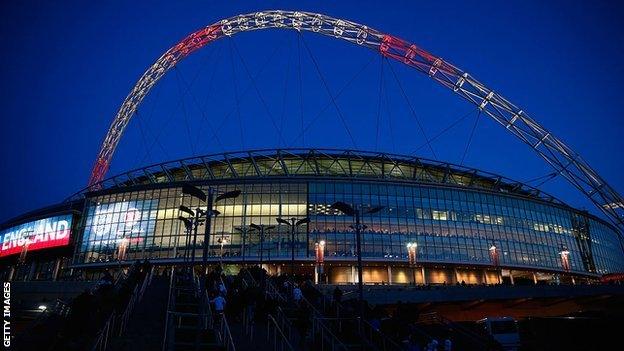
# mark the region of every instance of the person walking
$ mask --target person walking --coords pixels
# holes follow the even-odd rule
[[[299,304],[303,296],[302,292],[298,285],[296,285],[293,290],[293,299],[296,304]]]
[[[224,297],[218,294],[215,298],[210,301],[210,302],[214,304],[215,310],[215,321],[221,321],[224,314],[225,307],[226,305],[226,301]]]

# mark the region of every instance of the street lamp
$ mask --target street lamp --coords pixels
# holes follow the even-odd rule
[[[315,259],[316,264],[315,269],[315,283],[319,284],[318,283],[320,275],[323,273],[324,258],[325,244],[326,244],[324,240],[319,241],[321,242],[316,242],[315,245],[315,255],[316,261]]]
[[[414,284],[416,284],[416,276],[415,272],[416,260],[416,255],[417,243],[415,242],[408,242],[406,246],[407,246],[408,254],[408,260],[409,264],[412,268],[412,272]]]
[[[182,221],[185,225],[187,232],[186,241],[185,260],[185,264],[190,258],[192,267],[195,263],[195,251],[197,235],[197,230],[199,226],[204,222],[204,219],[200,217],[204,212],[198,208],[194,211],[183,205],[179,205],[179,211],[187,214],[192,217],[189,218],[179,215],[178,219]],[[193,235],[192,251],[189,252],[189,244],[191,240],[191,235]]]
[[[500,285],[502,278],[502,272],[498,270],[499,264],[499,251],[495,244],[492,244],[492,245],[488,250],[490,258],[492,264],[496,269],[498,276],[498,282]]]
[[[294,274],[295,249],[295,233],[297,228],[301,225],[306,224],[310,222],[309,218],[298,219],[294,217],[289,221],[280,217],[276,218],[276,220],[278,223],[286,225],[290,227],[291,235],[291,274]],[[305,245],[308,245],[307,241]]]
[[[257,225],[251,222],[250,227],[260,232],[260,268],[262,268],[263,260],[264,241],[265,237],[265,232],[271,230],[276,227],[267,225],[261,224],[263,225]]]
[[[196,198],[203,202],[207,202],[207,210],[205,211],[198,209],[196,214],[205,216],[205,226],[203,252],[203,267],[205,272],[207,265],[208,248],[211,224],[211,220],[213,216],[217,216],[220,212],[213,208],[213,203],[230,198],[237,198],[241,193],[240,189],[219,194],[215,199],[214,195],[215,191],[212,187],[208,187],[208,192],[207,194],[199,188],[189,184],[184,184],[182,187],[182,193]],[[196,243],[196,237],[193,242]]]
[[[243,266],[245,265],[246,255],[245,251],[246,245],[246,239],[248,232],[252,232],[256,229],[249,226],[243,227],[245,226],[233,228],[237,231],[241,233],[242,239],[241,255],[242,257]]]
[[[499,265],[499,254],[496,246],[493,244],[489,249],[489,255],[493,266],[498,267]]]
[[[361,251],[361,230],[367,228],[360,223],[360,219],[363,214],[373,214],[378,212],[384,208],[384,206],[378,206],[370,208],[365,211],[360,206],[355,209],[349,204],[339,201],[331,205],[331,208],[339,211],[348,216],[355,217],[355,225],[349,227],[355,229],[357,254],[358,274],[358,290],[360,309],[360,317],[363,318],[363,285]]]
[[[219,238],[217,242],[220,244],[220,266],[222,266],[223,250],[223,245],[228,243],[227,235],[226,237],[223,233],[220,238]]]
[[[559,252],[561,259],[562,268],[567,272],[571,271],[570,270],[569,254],[570,254],[569,250],[568,250],[564,247],[561,252]]]

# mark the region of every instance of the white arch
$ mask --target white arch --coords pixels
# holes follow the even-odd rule
[[[244,14],[225,19],[192,33],[162,55],[142,76],[122,104],[110,127],[99,152],[89,182],[90,187],[97,188],[107,171],[114,152],[123,133],[138,106],[161,77],[189,54],[215,40],[241,32],[272,28],[280,28],[313,32],[341,39],[379,52],[383,55],[400,61],[420,71],[475,105],[485,113],[530,147],[562,176],[583,193],[619,228],[620,232],[624,231],[624,199],[610,186],[575,152],[516,106],[463,71],[411,43],[360,24],[315,13],[276,10]]]

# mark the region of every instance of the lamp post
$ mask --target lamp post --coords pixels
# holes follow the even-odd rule
[[[358,273],[358,294],[360,309],[360,317],[364,318],[363,307],[363,285],[361,251],[361,230],[366,228],[366,226],[360,223],[360,219],[363,214],[373,214],[378,212],[384,208],[384,206],[378,206],[370,208],[365,211],[359,206],[357,209],[348,204],[340,201],[331,205],[332,208],[339,211],[348,216],[355,217],[355,224],[349,227],[355,229],[357,257]]]
[[[253,232],[255,229],[249,226],[244,227],[242,226],[243,227],[239,227],[233,228],[237,231],[241,233],[242,239],[241,255],[242,257],[243,266],[245,265],[246,257],[245,249],[246,247],[246,239],[247,235],[249,232]]]
[[[306,224],[310,222],[309,218],[298,219],[294,217],[289,221],[280,217],[276,218],[276,220],[278,223],[286,225],[290,228],[291,236],[291,274],[294,274],[295,250],[295,233],[297,229],[300,225]],[[308,245],[308,243],[305,244]]]
[[[416,255],[417,243],[415,242],[408,242],[407,244],[408,256],[408,261],[411,268],[412,266],[412,273],[413,277],[414,285],[416,285],[416,276],[415,272],[416,266]]]
[[[228,243],[228,240],[226,236],[222,233],[221,237],[218,240],[219,245],[220,243],[220,266],[222,266],[223,250],[223,246]]]
[[[185,247],[183,259],[186,264],[188,260],[189,251],[189,248],[191,233],[193,229],[193,221],[183,216],[179,216],[178,219],[184,223],[186,235],[185,233]]]
[[[499,253],[498,249],[495,244],[492,244],[492,245],[488,250],[490,258],[491,261],[493,266],[495,267],[497,272],[498,272],[498,281],[499,285],[501,283],[501,279],[502,273],[498,270],[499,264]]]
[[[204,222],[204,219],[200,217],[202,210],[198,208],[194,211],[183,205],[179,205],[179,211],[187,214],[192,217],[189,218],[179,215],[179,220],[183,221],[187,230],[187,237],[185,255],[185,263],[191,260],[191,267],[193,267],[195,263],[195,251],[198,227]],[[189,244],[191,240],[191,235],[193,236],[192,251],[190,251]]]
[[[211,220],[213,216],[216,216],[221,213],[213,208],[215,202],[230,198],[236,198],[241,194],[241,190],[237,190],[226,192],[214,197],[215,191],[212,187],[208,187],[208,192],[206,193],[197,187],[189,184],[184,184],[182,187],[182,193],[196,198],[203,202],[207,203],[207,208],[205,211],[198,208],[196,212],[196,216],[205,216],[205,225],[203,251],[203,265],[204,275],[206,272],[209,240],[210,238]],[[196,242],[197,228],[196,226],[195,231],[194,246]],[[193,252],[193,263],[194,261],[194,250]]]
[[[252,223],[251,222],[250,227],[258,231],[260,235],[260,268],[262,268],[263,260],[264,243],[265,237],[265,232],[266,232],[276,227],[272,226],[266,225],[263,225],[265,224],[259,225]]]
[[[559,251],[559,256],[560,254],[562,268],[567,272],[571,271],[570,270],[569,254],[570,254],[569,250],[568,250],[564,247],[560,253]]]
[[[326,244],[324,240],[319,241],[321,242],[316,242],[315,245],[315,263],[316,261],[315,270],[315,282],[317,285],[320,278],[320,277],[324,270],[324,258],[325,244]]]

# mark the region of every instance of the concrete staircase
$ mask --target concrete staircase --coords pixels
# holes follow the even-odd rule
[[[150,285],[144,294],[142,301],[136,306],[130,318],[124,334],[120,337],[114,339],[111,343],[110,350],[129,351],[158,350],[162,349],[163,334],[165,323],[169,278],[161,276],[154,276]]]

